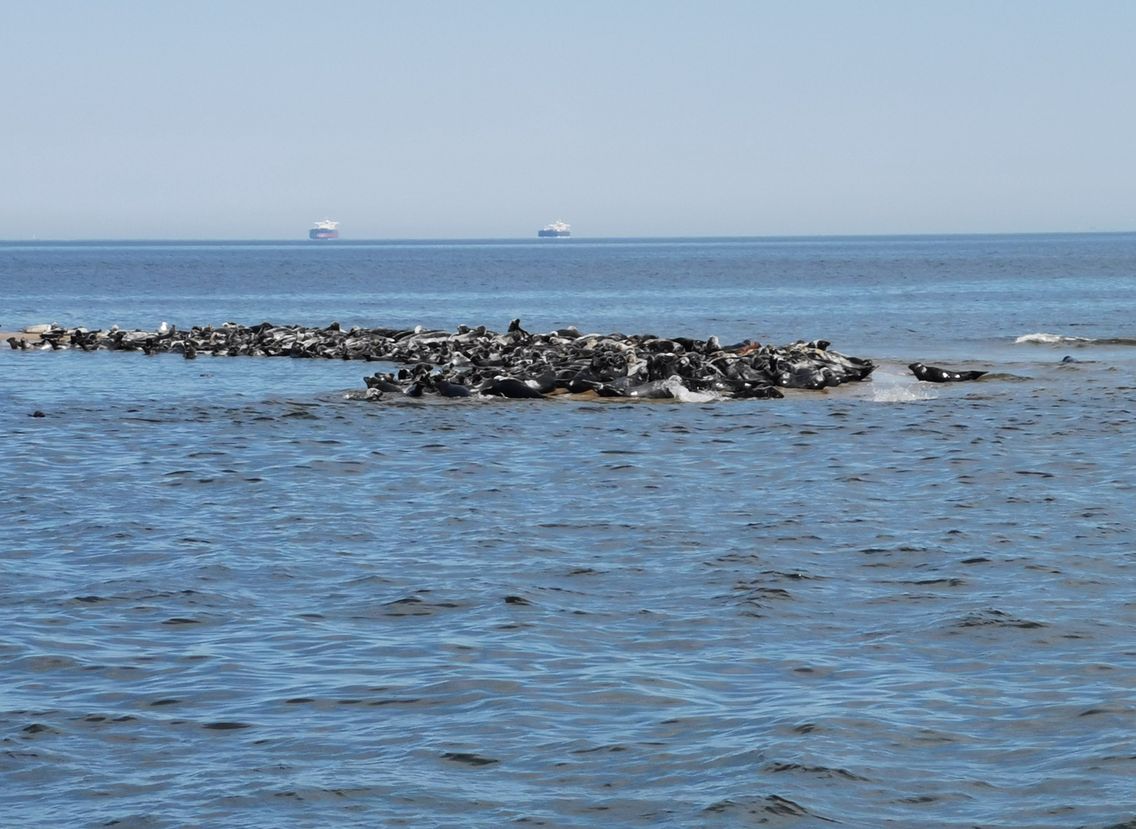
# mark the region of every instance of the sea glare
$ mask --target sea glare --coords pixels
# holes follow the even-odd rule
[[[783,343],[816,338],[880,366],[868,382],[774,400],[675,402],[348,399],[381,364],[342,361],[0,350],[0,459],[7,477],[0,501],[0,822],[3,827],[777,827],[1134,827],[1136,809],[1136,234],[959,237],[274,243],[0,243],[0,330],[50,322],[95,329],[260,323],[456,329],[459,324],[611,332]],[[977,383],[919,384],[905,366],[914,361],[991,372]]]

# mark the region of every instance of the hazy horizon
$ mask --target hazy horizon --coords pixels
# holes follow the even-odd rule
[[[996,237],[1121,236],[1136,234],[1136,230],[1035,231],[891,233],[746,235],[721,235],[589,236],[574,233],[569,239],[539,239],[535,232],[509,236],[462,236],[354,237],[342,235],[335,240],[310,240],[305,231],[288,236],[249,238],[235,237],[35,237],[23,239],[0,237],[0,244],[26,246],[41,244],[78,245],[91,244],[148,245],[179,244],[190,245],[293,244],[307,246],[426,243],[431,244],[484,244],[523,242],[552,246],[583,242],[676,242],[753,241],[790,242],[891,239],[902,240]]]
[[[6,6],[0,49],[10,123],[0,139],[0,240],[301,240],[317,218],[337,219],[345,241],[532,238],[543,224],[562,218],[579,238],[882,236],[1131,231],[1136,228],[1136,169],[1130,159],[1136,116],[1125,102],[1136,67],[1136,4],[1124,2],[961,2],[942,7],[880,1],[858,4],[813,0],[792,5],[730,0],[701,4],[631,0],[617,4],[533,5],[507,0],[482,6],[437,0],[411,5],[346,1],[332,6],[252,0],[167,6],[124,0],[92,4],[50,0]]]

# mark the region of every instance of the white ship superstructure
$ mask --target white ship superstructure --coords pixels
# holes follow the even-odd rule
[[[309,232],[309,239],[315,240],[328,239],[334,239],[338,238],[338,226],[339,222],[328,219],[323,219],[315,223]]]
[[[562,221],[558,220],[547,225],[538,232],[538,237],[569,237],[571,233],[570,225]]]

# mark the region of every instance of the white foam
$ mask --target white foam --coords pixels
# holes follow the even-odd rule
[[[1090,338],[1066,336],[1056,334],[1041,332],[1020,336],[1015,340],[1015,344],[1035,343],[1046,344],[1074,343],[1075,342],[1090,342]]]
[[[899,374],[882,371],[877,371],[872,376],[870,385],[873,402],[890,403],[903,403],[930,400],[938,397],[934,384],[917,381],[911,374]]]
[[[680,384],[678,388],[673,391],[677,400],[684,403],[704,403],[716,401],[723,399],[720,394],[713,392],[703,392],[691,391]]]
[[[660,384],[669,391],[677,401],[687,403],[700,403],[709,402],[721,399],[719,394],[711,392],[698,392],[690,390],[685,386],[681,378],[673,374]]]
[[[913,385],[909,384],[903,386],[899,385],[888,387],[874,386],[872,390],[872,398],[874,402],[891,403],[903,403],[929,400],[937,397],[933,389],[925,384]]]

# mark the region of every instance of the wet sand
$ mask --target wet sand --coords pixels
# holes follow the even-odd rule
[[[0,343],[7,343],[10,338],[15,337],[16,339],[25,340],[31,343],[38,343],[41,339],[39,334],[33,334],[21,331],[0,331]]]

